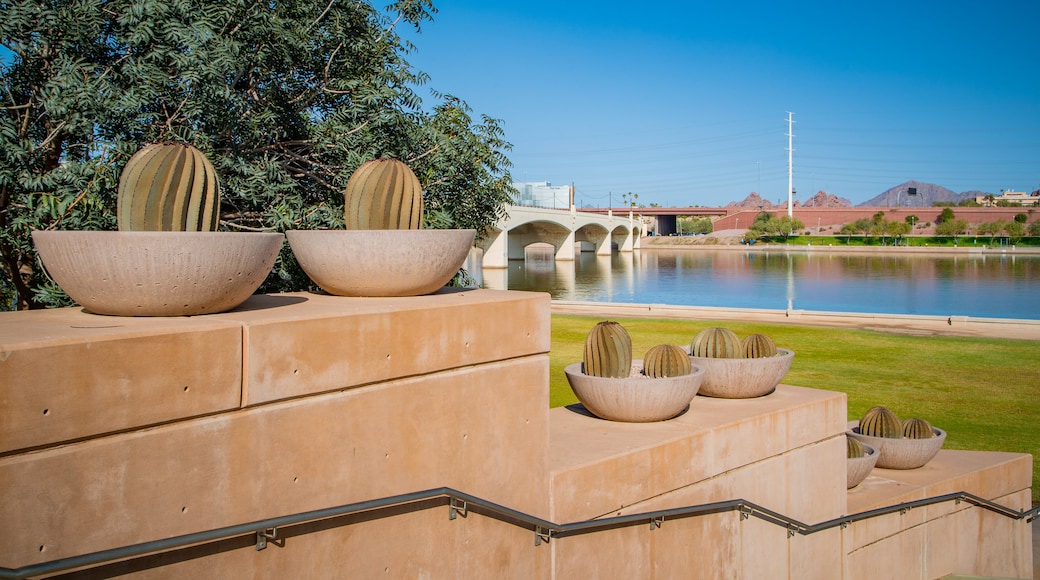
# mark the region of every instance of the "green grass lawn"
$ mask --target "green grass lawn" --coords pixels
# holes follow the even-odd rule
[[[660,344],[688,345],[699,331],[712,326],[728,327],[742,337],[755,332],[770,335],[779,347],[792,349],[796,354],[791,370],[784,379],[785,384],[844,392],[848,395],[848,417],[853,421],[874,405],[886,405],[902,418],[919,417],[948,432],[945,448],[1030,453],[1034,456],[1033,503],[1040,503],[1040,478],[1036,460],[1040,453],[1040,341],[903,335],[839,328],[763,324],[743,322],[630,318],[614,319],[623,324],[633,340],[633,358],[640,358],[650,347]],[[581,360],[584,338],[591,327],[602,318],[553,315],[550,360],[550,406],[557,407],[577,402],[562,370],[566,365]]]

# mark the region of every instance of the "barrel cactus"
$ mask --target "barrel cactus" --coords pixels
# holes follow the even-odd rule
[[[416,176],[404,162],[394,159],[376,159],[364,163],[351,175],[346,186],[344,204],[344,214],[345,228],[350,230],[421,229],[423,214],[422,188]]]
[[[865,413],[859,423],[859,432],[864,435],[876,437],[891,438],[902,438],[902,423],[894,412],[887,408],[882,406],[875,406]]]
[[[848,459],[864,457],[866,454],[865,449],[860,441],[852,437],[846,437],[847,441],[847,457]]]
[[[741,350],[745,358],[760,358],[776,356],[778,352],[774,341],[769,337],[763,334],[750,334],[741,341]]]
[[[691,344],[690,354],[694,356],[709,358],[742,358],[741,342],[738,336],[730,329],[715,327],[703,330],[695,336]]]
[[[631,339],[624,327],[617,322],[603,321],[595,325],[587,335],[584,347],[583,366],[583,373],[590,376],[620,378],[626,378],[631,375],[632,361],[632,350]]]
[[[117,191],[117,229],[124,231],[213,231],[217,227],[220,208],[219,182],[214,167],[201,151],[186,143],[160,143],[147,145],[132,156],[121,173]]]
[[[685,351],[678,346],[663,344],[650,348],[643,358],[643,372],[647,377],[654,378],[676,377],[690,374],[692,370],[692,365],[689,357]]]
[[[904,438],[919,439],[931,438],[935,436],[934,432],[930,423],[926,420],[918,418],[912,418],[902,421],[902,434]]]

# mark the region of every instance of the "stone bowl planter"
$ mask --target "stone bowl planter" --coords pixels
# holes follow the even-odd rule
[[[868,444],[863,443],[863,448],[866,456],[855,458],[847,458],[847,489],[851,489],[863,481],[869,474],[876,464],[880,454],[878,450]]]
[[[762,396],[772,392],[788,372],[793,361],[794,352],[786,349],[777,349],[778,355],[773,357],[753,358],[715,358],[690,356],[692,364],[705,368],[705,377],[699,395],[721,398],[750,398]]]
[[[588,411],[603,419],[625,422],[650,422],[666,420],[677,416],[687,408],[697,393],[705,374],[704,368],[694,365],[691,374],[676,377],[660,378],[650,378],[642,375],[642,360],[634,360],[632,375],[627,378],[607,378],[584,375],[581,362],[568,365],[565,370],[568,381],[575,394]]]
[[[245,301],[259,286],[270,272],[285,238],[281,233],[132,231],[32,231],[32,237],[47,272],[68,295],[88,311],[97,314],[124,316],[179,316],[215,313],[230,310]]]
[[[415,296],[433,293],[449,282],[463,264],[473,243],[476,231],[472,229],[450,230],[289,230],[286,234],[293,252],[299,264],[312,281],[328,293],[341,296],[372,297]]]
[[[923,466],[935,456],[942,447],[946,438],[946,432],[933,426],[934,437],[926,439],[890,438],[874,437],[861,434],[858,430],[859,420],[850,422],[846,435],[858,440],[865,445],[872,446],[878,450],[879,455],[876,466],[881,468],[892,469],[915,469]]]

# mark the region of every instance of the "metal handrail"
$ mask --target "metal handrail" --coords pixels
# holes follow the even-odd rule
[[[648,525],[653,529],[659,528],[665,521],[739,510],[742,520],[752,516],[785,528],[790,538],[796,534],[807,535],[859,521],[897,512],[904,513],[915,508],[952,501],[965,502],[1013,519],[1031,522],[1040,515],[1040,505],[1028,510],[1016,510],[966,492],[957,492],[888,506],[841,517],[810,525],[742,499],[608,517],[563,524],[557,524],[448,487],[442,487],[423,491],[398,495],[235,525],[30,565],[14,569],[0,567],[0,579],[16,580],[98,565],[236,537],[255,537],[257,550],[264,550],[269,540],[276,540],[278,528],[399,506],[409,505],[436,500],[434,506],[449,505],[449,519],[467,516],[470,511],[533,531],[535,545],[558,538],[636,525]]]

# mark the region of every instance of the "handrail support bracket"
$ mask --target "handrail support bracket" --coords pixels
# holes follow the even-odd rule
[[[455,520],[458,515],[465,519],[468,515],[468,505],[466,501],[463,501],[453,497],[449,500],[449,520]]]

